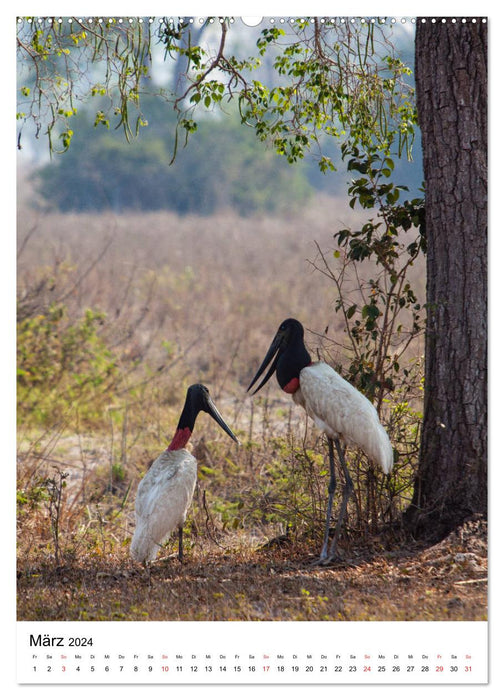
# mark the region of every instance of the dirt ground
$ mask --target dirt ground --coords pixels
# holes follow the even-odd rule
[[[383,543],[361,549],[347,544],[342,547],[342,561],[325,567],[313,565],[316,553],[312,546],[280,540],[265,548],[253,549],[238,542],[205,548],[199,553],[197,544],[187,552],[183,565],[173,555],[158,559],[148,570],[133,563],[127,555],[91,556],[60,567],[40,559],[20,564],[18,571],[18,620],[348,620],[487,620],[487,530],[485,521],[473,520],[465,523],[444,540],[430,547],[417,543],[383,550]]]

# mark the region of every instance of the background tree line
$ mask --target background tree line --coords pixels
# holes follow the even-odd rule
[[[222,118],[202,120],[198,130],[198,137],[180,150],[173,162],[174,134],[177,118],[155,97],[145,97],[142,107],[150,125],[131,143],[127,143],[122,134],[99,125],[95,129],[85,114],[76,117],[71,149],[63,155],[54,155],[50,162],[36,170],[33,176],[45,206],[64,211],[76,211],[171,210],[183,214],[210,214],[221,209],[232,209],[244,215],[254,212],[273,212],[287,207],[302,206],[308,201],[314,190],[310,180],[310,169],[308,161],[300,168],[294,169],[257,141],[251,131],[241,127],[237,114],[232,114],[223,122]],[[311,176],[316,175],[316,166],[311,167]]]

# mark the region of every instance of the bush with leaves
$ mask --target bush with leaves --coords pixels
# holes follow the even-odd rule
[[[395,470],[380,498],[369,490],[375,477],[357,453],[350,461],[350,469],[353,473],[358,499],[364,485],[366,497],[357,510],[358,520],[362,522],[362,514],[379,509],[393,519],[398,517],[411,497],[413,480],[417,465],[422,416],[423,384],[423,337],[425,330],[425,308],[409,276],[418,257],[426,251],[424,202],[421,198],[399,201],[406,187],[394,184],[391,180],[394,164],[393,159],[376,151],[363,153],[354,147],[346,152],[348,171],[358,175],[349,184],[350,206],[372,211],[373,215],[357,230],[343,229],[334,234],[336,246],[331,257],[318,246],[318,258],[312,264],[335,286],[335,325],[343,331],[344,342],[337,342],[328,335],[328,327],[321,339],[329,361],[350,382],[366,395],[376,406],[394,447]],[[366,269],[372,276],[364,277]]]
[[[99,329],[104,319],[103,313],[88,309],[80,319],[72,320],[68,318],[66,306],[62,304],[50,305],[46,312],[20,319],[17,330],[17,375],[18,419],[26,425],[32,422],[41,425],[53,425],[65,418],[70,411],[78,411],[81,418],[92,424],[101,420],[104,407],[110,400],[110,392],[116,380],[117,366],[113,355],[100,335]]]

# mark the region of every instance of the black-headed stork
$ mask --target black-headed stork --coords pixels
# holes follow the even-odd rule
[[[336,558],[336,549],[343,520],[346,514],[348,500],[353,490],[353,483],[347,467],[344,452],[344,444],[350,443],[363,450],[366,455],[380,466],[385,474],[391,473],[393,465],[393,450],[387,434],[379,419],[376,409],[368,399],[326,363],[319,361],[313,363],[304,343],[304,329],[301,323],[295,319],[289,318],[280,325],[262,363],[247,390],[249,391],[270,363],[269,368],[254,394],[267,382],[275,371],[280,387],[292,396],[295,403],[302,406],[318,427],[328,437],[330,476],[324,539],[318,563],[327,563]],[[329,552],[328,547],[331,515],[336,483],[334,460],[334,444],[338,453],[345,480],[342,502]]]
[[[179,543],[179,561],[183,561],[183,539],[182,530],[186,517],[187,511],[192,500],[197,478],[197,460],[185,447],[192,434],[196,418],[200,411],[207,412],[234,441],[239,442],[218,411],[210,396],[207,388],[201,384],[194,384],[188,388],[185,402],[175,434],[170,444],[152,464],[138,486],[135,505],[136,527],[130,548],[131,555],[137,562],[148,563],[155,558],[160,547],[174,529],[178,527]]]

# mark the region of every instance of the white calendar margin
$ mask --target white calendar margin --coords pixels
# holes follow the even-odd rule
[[[484,622],[142,622],[35,622],[19,621],[17,627],[18,684],[161,684],[165,685],[192,684],[310,684],[485,684],[488,680],[488,624]],[[68,640],[74,637],[93,640],[92,646],[68,647]],[[321,663],[331,667],[341,663],[344,673],[317,673]],[[44,646],[41,641],[62,640],[63,646]],[[71,672],[77,653],[81,669],[78,674]],[[170,667],[169,673],[161,673],[162,663]],[[348,667],[354,663],[357,671],[349,675]],[[219,664],[228,667],[225,673],[218,673]],[[413,664],[415,671],[407,674],[405,667]],[[280,663],[286,668],[281,674],[275,670]],[[380,674],[376,670],[381,663],[387,671]],[[450,666],[458,666],[458,673],[450,672]],[[183,667],[183,672],[175,672],[177,663]],[[311,665],[314,671],[306,674],[306,665]],[[242,667],[238,674],[232,670],[235,665]],[[292,665],[297,665],[301,670],[292,673]],[[369,664],[371,672],[364,672],[364,664]],[[212,672],[205,672],[205,665],[212,666]],[[422,665],[429,667],[429,672],[421,672]],[[400,667],[401,673],[393,672],[393,666]],[[61,672],[61,665],[67,666],[68,672]],[[471,672],[464,672],[464,666],[471,666]],[[149,665],[154,667],[154,672],[146,672]],[[119,664],[125,669],[118,674]],[[192,664],[199,670],[191,672]],[[49,664],[53,671],[46,672]]]

